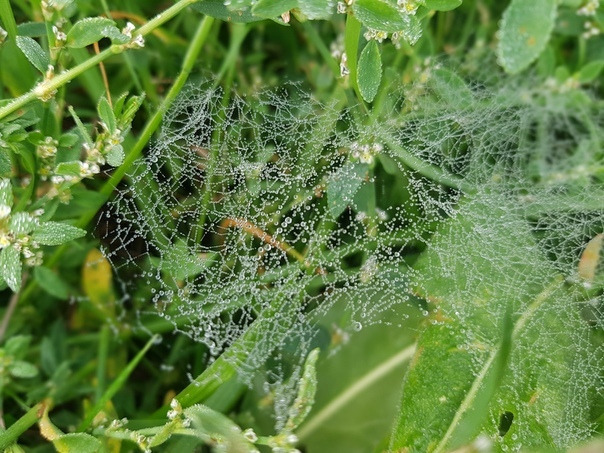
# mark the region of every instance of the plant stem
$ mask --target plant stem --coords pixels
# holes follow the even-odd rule
[[[0,0],[0,18],[5,26],[7,30],[8,34],[11,39],[16,39],[17,33],[17,27],[13,12],[9,0]]]
[[[379,138],[400,158],[403,163],[423,176],[448,187],[454,188],[460,190],[466,194],[474,194],[477,190],[471,186],[460,177],[448,173],[436,166],[421,160],[406,149],[401,145],[397,144],[392,138],[386,134],[381,134]]]
[[[0,119],[1,119],[21,108],[27,104],[58,89],[72,80],[87,70],[95,66],[109,57],[120,53],[127,48],[123,45],[113,45],[82,63],[71,69],[39,84],[27,93],[15,99],[11,102],[0,109]],[[198,0],[181,0],[138,29],[136,34],[144,36],[162,25],[188,6],[196,2]]]
[[[122,371],[94,406],[88,413],[78,428],[80,432],[85,430],[89,427],[96,416],[122,387],[130,375],[152,345],[156,342],[159,337],[155,334],[147,343]]]
[[[19,436],[37,422],[44,412],[46,405],[43,401],[33,407],[24,415],[6,430],[4,433],[0,434],[0,451],[4,451],[12,444],[18,440]]]

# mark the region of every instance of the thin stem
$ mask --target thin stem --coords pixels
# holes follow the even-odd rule
[[[270,245],[274,246],[287,254],[302,264],[303,266],[308,267],[309,264],[301,254],[288,244],[273,237],[272,236],[245,219],[235,219],[227,218],[223,223],[224,228],[228,228],[233,227],[240,228],[255,237]]]
[[[94,406],[88,413],[78,428],[80,432],[85,430],[89,427],[96,416],[115,395],[122,387],[130,375],[144,356],[154,343],[158,340],[158,336],[154,335],[147,343],[122,371]]]
[[[19,300],[20,291],[13,293],[10,299],[5,313],[1,323],[0,324],[0,344],[1,344],[8,328],[8,326],[13,315]],[[27,278],[27,274],[22,275],[22,280],[21,289],[23,286],[23,284]]]
[[[297,437],[301,439],[307,438],[313,432],[340,410],[369,388],[377,384],[378,381],[404,363],[410,360],[415,353],[416,345],[413,344],[382,363],[365,375],[362,378],[342,392],[313,417],[308,419],[296,433]]]
[[[126,45],[113,45],[100,53],[71,69],[39,84],[27,93],[15,99],[11,102],[0,109],[0,119],[1,119],[21,108],[27,104],[37,99],[45,97],[86,71],[113,55],[121,53],[126,49]],[[198,0],[180,0],[179,2],[158,15],[153,19],[138,29],[136,34],[144,36],[159,27],[172,18],[181,11]]]
[[[460,190],[466,194],[473,194],[477,191],[460,177],[448,173],[436,166],[421,160],[405,148],[394,141],[391,137],[381,134],[379,138],[400,158],[403,163],[423,176],[428,178],[445,186]]]
[[[12,444],[18,440],[19,436],[36,423],[40,418],[44,412],[46,405],[43,401],[33,407],[23,416],[7,429],[4,433],[0,434],[0,451],[4,451]]]

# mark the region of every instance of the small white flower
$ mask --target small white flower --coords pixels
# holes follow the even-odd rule
[[[135,25],[130,22],[127,22],[126,27],[125,26],[122,30],[122,34],[132,38],[132,33],[135,29],[136,28]]]

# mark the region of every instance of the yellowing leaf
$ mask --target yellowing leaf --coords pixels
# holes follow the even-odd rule
[[[594,279],[595,275],[600,259],[600,253],[604,236],[603,234],[598,234],[589,241],[581,256],[578,266],[578,276],[587,283],[591,283]]]
[[[92,249],[87,256],[82,271],[82,289],[94,307],[103,313],[107,315],[113,316],[114,312],[115,295],[113,293],[111,265],[108,261],[98,249]]]

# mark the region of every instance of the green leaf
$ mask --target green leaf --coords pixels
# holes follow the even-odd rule
[[[3,348],[8,355],[18,358],[24,357],[28,350],[29,346],[31,343],[32,337],[28,335],[16,335],[9,338]]]
[[[14,233],[18,235],[31,233],[33,231],[37,224],[36,220],[32,216],[27,213],[23,212],[15,212],[11,217],[9,224],[9,229]]]
[[[71,176],[80,177],[81,175],[81,165],[80,161],[74,161],[70,162],[63,162],[58,164],[55,171],[57,175]]]
[[[47,71],[50,63],[49,56],[36,41],[32,38],[24,36],[17,36],[16,41],[17,45],[19,48],[30,62],[37,69],[43,74]]]
[[[69,241],[82,237],[86,235],[86,231],[68,224],[57,222],[49,221],[40,224],[34,232],[32,236],[33,240],[43,245],[48,245],[52,246],[56,245],[60,245]]]
[[[69,30],[65,46],[73,48],[82,48],[97,42],[103,38],[108,38],[115,39],[121,35],[120,31],[115,27],[115,22],[109,19],[100,17],[85,18],[75,23],[73,27]]]
[[[540,54],[546,46],[554,27],[557,9],[557,0],[535,0],[531,1],[521,0],[512,0],[503,15],[500,32],[500,38],[498,46],[498,55],[499,61],[506,71],[513,74],[521,71],[530,65]]]
[[[0,177],[5,176],[9,176],[12,170],[12,164],[8,149],[0,148]]]
[[[573,310],[572,299],[556,271],[534,242],[528,224],[503,197],[493,196],[483,202],[469,201],[460,208],[460,212],[436,233],[428,251],[417,261],[414,292],[433,302],[433,308],[418,341],[418,349],[404,383],[400,414],[395,427],[391,450],[442,452],[453,450],[470,441],[481,431],[497,444],[495,451],[515,451],[553,445],[560,449],[567,448],[556,434],[563,431],[571,438],[578,437],[586,422],[587,408],[578,408],[575,401],[588,390],[589,383],[583,382],[589,365],[582,361],[581,347],[588,334],[577,310]],[[505,436],[497,436],[501,415],[508,412],[514,415],[513,425]],[[502,367],[509,354],[509,367],[501,381]],[[574,335],[550,336],[550,332],[572,331]],[[512,329],[506,326],[511,312]]]
[[[348,161],[329,177],[327,184],[327,194],[328,208],[333,218],[337,219],[352,202],[356,193],[364,181],[368,170],[368,164]]]
[[[121,165],[125,158],[125,156],[122,145],[115,145],[110,148],[105,156],[107,163],[113,167],[117,167]]]
[[[594,81],[600,74],[604,68],[604,60],[596,60],[590,62],[583,66],[576,76],[577,80],[581,83],[589,83]]]
[[[2,178],[0,181],[0,205],[3,205],[11,207],[13,206],[14,198],[13,199],[12,187],[10,179],[6,178]]]
[[[97,109],[100,119],[104,124],[107,128],[108,132],[111,134],[115,133],[117,127],[115,115],[108,101],[104,95],[100,100]]]
[[[9,367],[9,371],[12,376],[16,378],[32,378],[38,376],[38,370],[36,366],[28,362],[19,360],[11,363]]]
[[[223,0],[206,0],[199,2],[197,2],[191,5],[191,8],[205,15],[229,22],[242,23],[257,22],[265,19],[262,17],[254,16],[251,12],[250,8],[248,7],[237,10],[230,10],[225,5]]]
[[[52,441],[58,453],[96,453],[100,451],[102,447],[101,441],[91,435],[84,433],[68,433],[60,436]]]
[[[394,32],[406,29],[407,22],[403,19],[401,14],[397,8],[391,3],[385,0],[356,0],[352,6],[354,14],[359,21],[368,28],[380,31],[389,32]]]
[[[34,268],[34,277],[42,289],[51,295],[59,299],[64,300],[68,299],[70,292],[69,286],[65,283],[61,277],[51,270],[43,266],[38,266]]]
[[[14,293],[18,292],[21,286],[22,263],[21,262],[20,252],[12,246],[6,246],[0,253],[0,274],[10,288]]]
[[[253,15],[265,18],[273,18],[278,17],[282,14],[291,10],[298,6],[298,0],[259,0],[252,8],[252,13]]]
[[[305,362],[302,376],[298,384],[298,394],[294,402],[290,408],[288,420],[285,425],[284,430],[292,432],[304,421],[311,410],[313,405],[317,386],[316,367],[316,363],[319,356],[320,349],[316,348],[310,352]]]
[[[198,404],[184,410],[185,417],[191,421],[192,429],[193,434],[207,442],[213,439],[221,438],[221,446],[225,451],[234,452],[250,452],[256,449],[253,446],[243,435],[240,428],[231,420],[227,416],[215,411],[204,405]]]
[[[61,136],[59,140],[58,146],[61,147],[65,148],[74,146],[79,141],[79,137],[77,134],[71,133],[66,133],[62,135]]]
[[[324,0],[298,0],[298,10],[302,12],[305,17],[310,20],[326,20],[330,19],[334,12],[335,2],[332,2]]]
[[[130,125],[135,115],[141,106],[145,98],[144,94],[136,96],[130,97],[125,104],[125,106],[122,113],[115,115],[119,118],[118,123],[120,128],[124,129]],[[118,107],[116,104],[116,110]]]
[[[425,7],[431,10],[442,11],[449,11],[454,9],[458,7],[462,4],[462,0],[425,0]]]
[[[320,359],[317,368],[318,387],[312,411],[296,433],[307,451],[317,453],[337,453],[387,451],[387,444],[381,449],[376,448],[381,440],[389,434],[397,411],[398,401],[392,396],[399,394],[404,371],[413,355],[417,323],[422,318],[419,310],[402,304],[380,315],[378,323],[366,326],[352,334],[335,327],[340,322],[347,302],[342,298],[327,315],[321,315],[321,325],[331,330],[332,344],[324,359]],[[372,297],[376,303],[384,298],[383,288],[378,290],[377,285]],[[403,325],[397,325],[388,321],[394,318]],[[385,275],[382,281],[387,280],[389,276]],[[338,351],[331,355],[331,349]]]
[[[46,24],[43,22],[28,22],[17,25],[18,35],[32,37],[42,37],[46,36]]]
[[[75,111],[72,106],[68,106],[68,110],[75,122],[78,130],[84,139],[85,143],[89,146],[93,148],[94,144],[90,135],[87,129],[84,125]]]
[[[371,103],[377,94],[380,84],[382,76],[382,65],[380,52],[376,40],[370,40],[361,53],[358,64],[358,84],[359,90],[363,98],[366,102]]]

